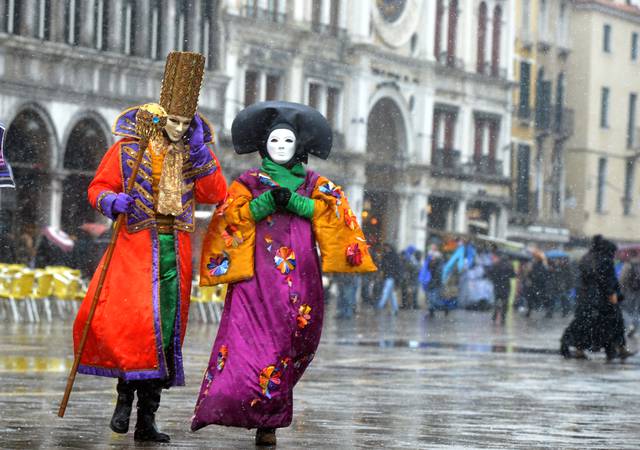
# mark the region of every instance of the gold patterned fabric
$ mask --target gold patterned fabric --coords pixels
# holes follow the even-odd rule
[[[167,57],[161,91],[160,101],[160,105],[166,110],[168,115],[176,115],[190,118],[194,116],[197,108],[199,95],[204,73],[205,57],[199,53],[189,52],[171,52]]]
[[[187,156],[187,149],[182,142],[170,143],[164,138],[157,138],[152,141],[151,146],[151,150],[162,162],[162,168],[157,186],[158,192],[156,206],[157,213],[165,215],[178,216],[183,212],[182,197],[183,178],[182,173],[184,160]]]

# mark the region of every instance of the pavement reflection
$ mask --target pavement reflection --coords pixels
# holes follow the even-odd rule
[[[290,428],[278,431],[279,448],[544,448],[634,448],[639,436],[634,414],[640,409],[640,397],[632,395],[640,379],[636,357],[625,364],[604,364],[604,355],[596,355],[589,361],[563,361],[557,354],[558,340],[568,319],[530,321],[514,315],[504,326],[492,325],[489,314],[454,311],[447,317],[426,318],[423,311],[401,311],[398,317],[364,309],[354,321],[334,320],[331,306],[327,313],[322,343],[313,363],[295,391],[294,420]],[[39,448],[132,448],[132,435],[120,436],[109,431],[108,424],[115,400],[115,380],[79,375],[65,419],[55,417],[72,360],[71,323],[33,325],[9,325],[0,329],[0,447],[14,449]],[[158,416],[159,427],[173,436],[170,448],[250,448],[254,444],[252,431],[210,426],[193,434],[188,431],[197,392],[217,327],[191,322],[185,342],[187,387],[166,391]]]

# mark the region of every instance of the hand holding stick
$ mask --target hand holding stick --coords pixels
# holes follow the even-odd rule
[[[84,327],[71,371],[68,378],[64,396],[59,409],[58,416],[63,418],[75,379],[96,307],[113,254],[119,233],[125,218],[125,214],[119,214],[115,223],[109,245],[106,252],[104,261],[87,319]],[[131,192],[145,151],[151,139],[161,133],[165,126],[167,114],[160,105],[151,103],[141,106],[136,115],[136,134],[140,137],[137,156],[132,172],[126,187],[125,194]]]

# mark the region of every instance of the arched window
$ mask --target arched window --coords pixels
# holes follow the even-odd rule
[[[51,4],[51,0],[39,0],[35,11],[36,15],[36,38],[44,40],[49,40],[50,38]]]
[[[485,62],[486,33],[487,21],[487,7],[486,2],[481,2],[478,13],[478,25],[477,48],[477,72],[482,74],[486,72],[484,70]]]
[[[65,0],[65,42],[71,45],[79,45],[80,29],[81,24],[80,21],[80,14],[81,4],[80,0]]]
[[[494,8],[493,23],[492,50],[492,57],[491,72],[493,76],[499,76],[500,68],[501,36],[502,13],[502,9],[500,5],[499,5]]]
[[[130,55],[135,53],[136,37],[136,3],[132,0],[127,0],[124,5],[122,22],[123,26],[123,53],[126,55]]]
[[[458,4],[458,0],[450,0],[449,7],[448,24],[447,47],[447,65],[454,66],[456,57],[457,37]]]
[[[61,226],[63,230],[76,230],[81,223],[98,221],[99,217],[86,200],[86,192],[101,159],[108,146],[108,142],[104,132],[97,122],[91,118],[86,118],[79,121],[73,128],[68,139],[64,156],[64,167],[66,175],[63,184],[63,205],[65,205],[65,213],[61,218]]]
[[[149,57],[152,59],[160,59],[162,52],[162,36],[160,32],[160,24],[162,21],[162,4],[161,0],[152,0],[150,7],[150,11],[149,24],[150,28],[149,37]]]
[[[109,17],[109,8],[110,2],[107,0],[95,0],[94,7],[94,40],[95,48],[99,50],[104,50],[108,49],[109,24],[110,24]]]

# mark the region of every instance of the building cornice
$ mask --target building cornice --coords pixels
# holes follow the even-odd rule
[[[574,8],[578,10],[596,12],[609,15],[619,19],[635,23],[640,23],[640,8],[632,5],[618,4],[614,3],[609,0],[573,0]]]

